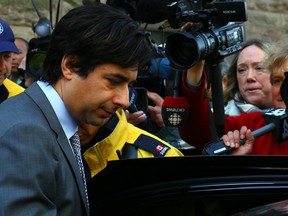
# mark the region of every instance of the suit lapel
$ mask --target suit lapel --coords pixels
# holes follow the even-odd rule
[[[38,83],[33,83],[30,87],[26,89],[25,93],[36,103],[43,113],[49,123],[49,124],[51,128],[55,133],[57,137],[57,141],[62,150],[62,151],[69,163],[74,174],[82,199],[85,204],[86,210],[88,209],[83,182],[83,180],[80,173],[78,165],[73,153],[69,142],[53,109],[51,105],[46,96],[41,89],[37,84]]]

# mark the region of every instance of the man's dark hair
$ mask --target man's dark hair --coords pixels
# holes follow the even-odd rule
[[[124,68],[133,68],[141,70],[143,66],[149,63],[152,56],[152,51],[144,33],[140,28],[140,24],[111,6],[99,3],[91,5],[85,5],[71,10],[58,22],[53,32],[45,61],[44,60],[43,71],[40,79],[53,84],[62,76],[61,63],[63,56],[70,56],[74,61],[70,61],[70,65],[79,76],[86,77],[97,66],[108,63],[116,64]]]

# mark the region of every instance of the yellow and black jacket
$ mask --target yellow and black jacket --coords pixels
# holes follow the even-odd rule
[[[8,98],[12,97],[24,91],[25,89],[19,85],[10,80],[6,78],[3,83],[0,87],[0,103],[1,103]]]
[[[118,109],[115,116],[111,118],[107,124],[103,128],[110,131],[108,136],[99,141],[91,147],[86,150],[83,155],[86,161],[91,173],[91,177],[93,177],[107,166],[107,161],[114,160],[133,158],[163,157],[172,156],[184,156],[179,150],[156,136],[133,125],[127,122],[125,113],[123,109]],[[106,132],[102,130],[102,135]]]

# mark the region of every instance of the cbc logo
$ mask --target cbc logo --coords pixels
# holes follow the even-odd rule
[[[173,125],[179,125],[182,120],[182,118],[176,113],[172,113],[174,114],[170,115],[169,119],[168,117],[169,122]]]

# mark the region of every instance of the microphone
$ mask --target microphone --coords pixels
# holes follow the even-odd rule
[[[286,112],[285,108],[279,108],[275,109],[272,109],[262,115],[264,115],[265,122],[268,124],[252,132],[252,135],[256,138],[257,138],[267,133],[272,132],[276,139],[279,144],[281,143],[288,138],[288,115]],[[222,155],[232,150],[233,149],[229,147],[224,144],[223,140],[219,140],[208,143],[204,146],[202,154],[207,155]],[[245,142],[245,140],[241,140],[239,145],[243,145]]]
[[[33,7],[39,18],[43,17],[42,16],[37,6],[34,1],[35,0],[31,0]]]
[[[177,71],[176,70],[174,80],[173,97],[169,96],[165,97],[164,102],[163,100],[161,112],[164,124],[169,127],[179,127],[183,125],[186,121],[188,117],[189,113],[189,105],[187,99],[184,97],[178,97],[178,92],[181,75],[182,74]]]
[[[36,24],[32,24],[32,30],[40,37],[45,37],[51,35],[52,31],[52,25],[51,21],[47,19],[48,18],[42,16],[38,9],[37,5],[35,4],[34,0],[30,0],[32,1],[32,4],[39,18],[39,20]]]
[[[225,145],[223,140],[218,140],[207,144],[205,146],[203,149],[203,153],[201,154],[208,155],[221,155],[226,153],[233,149]],[[258,137],[263,135],[274,130],[275,128],[275,124],[273,123],[271,123],[267,125],[260,128],[256,130],[251,133],[253,137],[258,138]],[[243,145],[245,142],[245,140],[241,140],[239,145]]]
[[[265,113],[264,114],[264,118],[267,123],[274,123],[275,125],[275,129],[273,130],[273,134],[275,137],[278,143],[281,143],[288,138],[288,115],[285,108],[276,108],[278,109],[273,109]]]
[[[175,0],[140,0],[137,4],[137,8],[136,9],[138,17],[141,21],[150,24],[155,24],[166,20],[172,17],[177,13],[178,7],[178,2]]]

